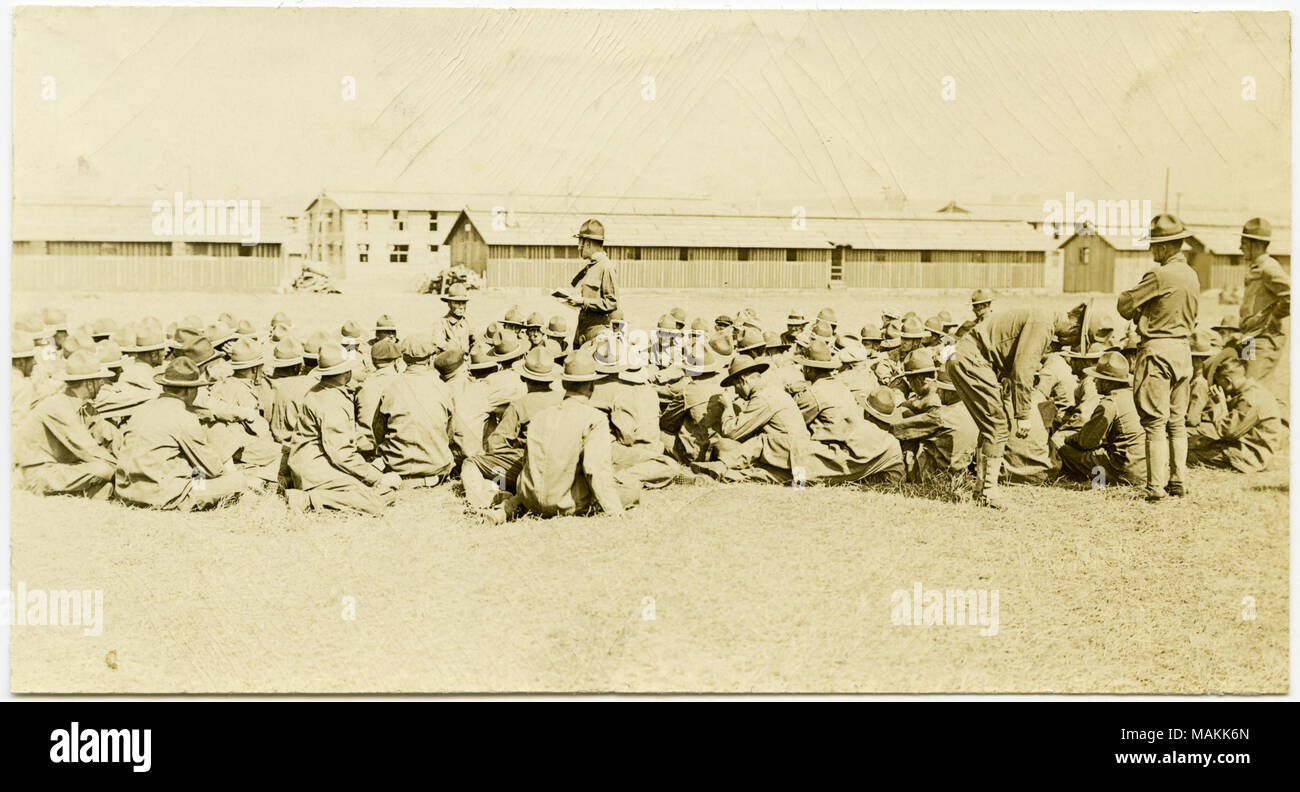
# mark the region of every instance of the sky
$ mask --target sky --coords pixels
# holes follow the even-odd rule
[[[700,198],[761,212],[868,213],[893,200],[923,213],[949,202],[1037,205],[1048,199],[1151,200],[1160,209],[1169,168],[1171,205],[1257,214],[1290,213],[1289,19],[1285,13],[953,12],[717,12],[443,9],[16,8],[14,19],[14,190],[16,199],[149,200],[182,191],[189,198],[256,198],[282,209],[299,209],[324,188],[512,196],[554,194],[607,197],[611,210],[634,197]]]

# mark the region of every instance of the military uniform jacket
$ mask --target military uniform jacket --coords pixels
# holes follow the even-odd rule
[[[450,390],[435,370],[425,365],[414,365],[388,383],[375,415],[373,428],[375,445],[390,469],[405,477],[416,476],[439,476],[449,471],[453,461],[450,445],[450,437],[453,431],[453,406]]]
[[[1138,464],[1145,461],[1145,433],[1138,416],[1131,388],[1121,388],[1100,397],[1098,404],[1088,422],[1066,443],[1082,450],[1104,449],[1110,459],[1117,467],[1130,468],[1135,475],[1139,473]]]
[[[616,441],[625,446],[636,446],[651,454],[657,455],[663,452],[663,443],[660,436],[658,395],[650,384],[638,385],[624,383],[620,391],[614,395],[610,413],[610,420]]]
[[[299,430],[299,418],[302,402],[317,380],[309,375],[277,378],[269,380],[272,391],[271,409],[268,419],[273,438],[282,445],[292,446]]]
[[[783,390],[767,385],[761,385],[749,400],[737,400],[732,411],[722,414],[720,433],[723,437],[742,442],[754,437],[760,438],[761,448],[759,458],[767,464],[780,469],[789,470],[799,463],[809,437],[807,426],[798,407],[791,396]]]
[[[359,433],[359,447],[364,453],[375,450],[374,429],[374,419],[387,386],[399,375],[395,367],[389,365],[374,370],[358,388],[355,395]]]
[[[363,459],[356,446],[358,433],[353,402],[344,389],[316,384],[303,399],[297,415],[298,424],[289,460],[290,467],[305,491],[322,486],[330,488],[344,488],[350,483],[374,486],[382,477],[378,470]]]
[[[1274,337],[1282,334],[1282,320],[1289,315],[1289,275],[1274,258],[1266,254],[1251,262],[1245,276],[1243,298],[1240,310],[1242,333],[1254,337]]]
[[[14,460],[19,467],[28,467],[46,464],[73,464],[100,461],[112,466],[113,460],[109,452],[99,445],[89,428],[86,407],[76,398],[62,390],[38,400],[20,424],[14,438]]]
[[[605,325],[610,323],[609,315],[617,308],[616,271],[615,266],[604,251],[597,253],[574,278],[571,284],[577,288],[576,296],[580,303],[575,338],[581,338],[586,328],[592,325]]]
[[[471,341],[470,326],[467,318],[456,318],[449,313],[438,320],[435,324],[433,331],[433,338],[435,346],[440,352],[452,348],[459,348],[468,356],[470,349]]]
[[[1136,319],[1138,333],[1142,339],[1161,338],[1188,338],[1196,327],[1200,289],[1199,279],[1181,252],[1164,263],[1148,270],[1136,286],[1120,294],[1116,306],[1121,317],[1130,320]]]
[[[1034,405],[1033,395],[1035,378],[1054,338],[1053,318],[1048,312],[1034,309],[1019,309],[990,315],[985,320],[976,325],[966,338],[973,341],[998,378],[1010,382],[1011,403],[1016,421],[1027,420]]]
[[[901,420],[894,426],[892,434],[901,442],[915,442],[919,468],[928,471],[940,471],[961,472],[968,467],[975,454],[978,441],[978,430],[966,406],[960,402],[948,405],[943,405]]]
[[[197,417],[180,399],[164,395],[137,408],[124,427],[115,480],[115,489],[118,496],[131,502],[161,508],[169,506],[180,500],[205,477],[214,478],[222,474],[227,461],[209,440],[207,433]]]
[[[1238,395],[1230,400],[1227,414],[1214,424],[1220,443],[1226,446],[1225,452],[1236,470],[1244,472],[1254,472],[1263,470],[1281,445],[1281,411],[1275,398],[1269,390],[1253,380],[1248,380],[1246,385]]]
[[[524,464],[517,483],[518,493],[528,510],[545,515],[567,515],[586,511],[596,502],[607,513],[619,513],[623,509],[616,488],[611,459],[612,440],[605,414],[586,403],[585,399],[569,397],[535,415],[529,427]]]
[[[501,420],[488,438],[485,449],[492,454],[508,448],[522,450],[526,448],[527,432],[528,426],[534,416],[543,410],[556,405],[563,399],[563,391],[553,388],[549,390],[527,392],[509,405],[503,414]]]

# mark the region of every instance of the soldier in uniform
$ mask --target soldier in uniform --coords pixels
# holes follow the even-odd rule
[[[1083,427],[1069,437],[1059,448],[1062,474],[1075,479],[1097,481],[1098,469],[1104,477],[1100,483],[1142,484],[1145,479],[1145,432],[1136,409],[1131,385],[1128,361],[1121,353],[1111,351],[1103,354],[1094,367],[1085,368],[1085,373],[1097,383],[1099,399],[1093,413]]]
[[[352,362],[338,344],[328,344],[319,352],[319,382],[308,391],[299,409],[298,424],[288,462],[297,487],[286,492],[291,508],[298,510],[338,509],[378,516],[394,499],[396,490],[401,484],[401,476],[395,472],[382,473],[361,456],[356,445],[358,430],[355,418],[355,406],[345,387],[352,374]]]
[[[618,307],[616,276],[615,266],[604,250],[604,229],[601,221],[590,219],[583,223],[575,237],[578,241],[578,255],[587,262],[571,281],[571,289],[557,289],[556,294],[568,304],[579,309],[575,339],[586,339],[591,326],[610,326],[611,315]]]
[[[1246,473],[1264,471],[1273,457],[1283,446],[1282,419],[1284,414],[1270,391],[1248,376],[1246,361],[1234,357],[1224,361],[1215,373],[1215,384],[1224,396],[1216,410],[1216,417],[1196,434],[1197,445],[1190,452],[1191,460],[1198,464]]]
[[[1191,236],[1177,217],[1161,213],[1151,220],[1149,232],[1151,254],[1158,265],[1148,271],[1135,287],[1120,294],[1116,304],[1121,318],[1136,321],[1140,340],[1135,365],[1135,401],[1146,432],[1147,502],[1158,502],[1167,495],[1180,496],[1185,495],[1185,476],[1188,443],[1185,420],[1189,400],[1192,369],[1189,338],[1196,327],[1200,289],[1198,277],[1182,252],[1183,240]]]
[[[469,296],[464,284],[457,283],[450,286],[445,294],[440,295],[440,299],[448,305],[447,313],[435,324],[433,335],[434,344],[440,352],[452,348],[460,348],[467,356],[471,349],[471,336],[469,323],[466,316]]]
[[[1092,315],[1091,304],[1080,304],[1067,313],[1055,315],[1036,309],[1022,309],[991,314],[971,331],[958,339],[953,356],[947,363],[948,374],[980,431],[980,447],[977,462],[978,499],[981,505],[1001,508],[999,478],[1011,429],[1001,382],[1008,380],[1015,432],[1020,439],[1027,439],[1036,427],[1030,412],[1034,408],[1034,382],[1044,357],[1055,341],[1073,347],[1091,331]]]
[[[91,432],[88,405],[112,374],[100,361],[94,350],[82,350],[73,353],[67,360],[60,378],[64,385],[62,390],[40,399],[22,421],[14,437],[14,456],[18,471],[18,480],[26,487],[41,494],[78,494],[107,499],[111,488],[115,463],[109,451],[102,447]]]
[[[435,352],[433,338],[428,334],[418,334],[402,341],[402,353],[406,368],[390,380],[386,386],[373,417],[373,441],[386,469],[397,473],[409,484],[415,486],[435,486],[444,480],[453,465],[451,438],[455,432],[453,421],[454,411],[450,389],[430,363]]]
[[[1271,225],[1264,218],[1253,218],[1244,225],[1241,235],[1241,261],[1249,266],[1244,281],[1244,293],[1240,309],[1241,333],[1253,340],[1247,358],[1247,377],[1258,382],[1264,382],[1274,370],[1286,343],[1286,331],[1282,323],[1289,315],[1289,276],[1277,261],[1267,253],[1271,235]]]
[[[935,385],[940,403],[916,414],[895,420],[890,424],[892,433],[902,444],[911,462],[907,466],[907,479],[915,483],[934,481],[950,485],[958,477],[967,473],[974,459],[978,441],[978,429],[950,380],[946,368],[940,368],[936,373]],[[872,405],[877,413],[884,414],[878,406]],[[893,394],[886,387],[884,393]]]
[[[376,452],[374,425],[375,414],[387,387],[398,374],[396,363],[401,354],[397,344],[391,337],[384,337],[369,348],[373,370],[357,388],[355,399],[357,407],[357,419],[359,431],[358,450],[368,459],[372,458]]]
[[[554,388],[553,383],[558,379],[553,358],[543,347],[534,347],[526,355],[519,373],[527,391],[510,403],[496,427],[488,437],[483,452],[465,459],[459,468],[467,499],[472,507],[488,509],[497,491],[504,490],[514,492],[519,474],[523,467],[529,423],[536,414],[547,408],[558,404],[563,397],[562,391]]]
[[[624,483],[616,478],[611,461],[612,440],[606,415],[588,403],[593,384],[598,378],[594,357],[588,352],[580,352],[567,359],[561,378],[565,394],[560,403],[537,412],[529,424],[523,467],[519,475],[516,495],[506,500],[501,510],[489,513],[495,523],[515,515],[521,508],[530,513],[546,516],[559,516],[589,513],[597,508],[608,514],[618,514],[639,501],[639,482]]]
[[[200,387],[209,384],[200,369],[188,357],[176,357],[156,379],[162,390],[161,396],[141,406],[123,426],[122,449],[118,459],[115,480],[116,495],[127,503],[159,509],[186,510],[229,504],[247,489],[247,481],[229,458],[214,444],[192,408]]]

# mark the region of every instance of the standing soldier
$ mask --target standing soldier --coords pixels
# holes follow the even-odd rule
[[[1286,341],[1282,320],[1289,316],[1289,275],[1267,251],[1271,235],[1271,225],[1262,218],[1253,218],[1244,225],[1241,235],[1242,262],[1249,266],[1244,280],[1244,294],[1240,310],[1242,334],[1252,339],[1246,354],[1247,377],[1262,382],[1273,372]]]
[[[575,339],[583,339],[592,326],[607,326],[611,324],[611,315],[618,306],[615,267],[604,250],[604,229],[601,221],[590,219],[583,223],[575,237],[578,241],[578,255],[588,263],[571,279],[571,289],[557,289],[555,295],[570,305],[579,308]]]
[[[448,304],[447,313],[434,325],[433,340],[439,352],[456,347],[468,356],[470,351],[471,337],[469,323],[466,317],[469,298],[467,290],[463,284],[452,284],[439,298]]]
[[[1146,434],[1147,502],[1157,502],[1167,495],[1184,496],[1188,445],[1185,421],[1190,395],[1192,368],[1189,338],[1196,327],[1200,287],[1198,278],[1182,252],[1183,240],[1191,236],[1177,217],[1160,213],[1150,223],[1150,249],[1157,266],[1148,271],[1134,288],[1120,294],[1116,305],[1122,318],[1136,321],[1139,339],[1134,378],[1135,401]]]
[[[953,356],[946,365],[950,379],[979,429],[979,452],[976,464],[980,504],[996,508],[1002,507],[998,482],[1011,429],[1002,387],[1002,380],[1010,381],[1010,398],[1016,434],[1020,439],[1028,438],[1036,425],[1030,412],[1034,408],[1034,381],[1043,359],[1054,341],[1074,347],[1090,332],[1093,321],[1091,305],[1084,302],[1067,313],[1054,316],[1042,310],[1022,309],[993,314],[958,339]]]

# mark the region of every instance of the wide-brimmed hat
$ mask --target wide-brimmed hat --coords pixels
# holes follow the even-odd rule
[[[76,351],[66,359],[63,371],[60,375],[61,379],[66,382],[79,381],[94,379],[105,379],[113,377],[114,373],[101,362],[99,354],[94,348]]]
[[[340,327],[340,343],[345,346],[357,346],[362,340],[363,332],[358,324],[354,321],[348,320]]]
[[[899,347],[902,343],[901,338],[894,336],[886,336],[879,342],[879,346],[883,349],[887,350]]]
[[[589,350],[579,350],[567,357],[561,378],[565,382],[578,383],[593,382],[605,376],[596,371],[596,361]]]
[[[924,326],[928,333],[934,337],[941,337],[947,335],[947,328],[942,318],[936,315],[929,318],[925,321]]]
[[[869,356],[865,347],[857,339],[848,339],[839,350],[839,354],[842,364],[847,365],[861,362],[867,360]]]
[[[901,337],[905,339],[923,339],[928,338],[929,334],[925,326],[918,317],[905,317],[902,323]]]
[[[774,331],[768,331],[763,333],[764,341],[764,345],[765,349],[785,349],[790,347],[790,344],[783,339],[782,335]]]
[[[787,317],[786,324],[789,326],[799,326],[807,324],[809,321],[806,317],[803,312],[796,309],[791,309]]]
[[[65,312],[59,309],[51,307],[45,307],[41,313],[41,318],[44,326],[48,328],[51,333],[58,331],[65,331],[69,330],[67,318]]]
[[[545,324],[546,320],[540,312],[534,312],[528,316],[524,326],[528,329],[542,329]]]
[[[397,326],[395,321],[388,314],[383,314],[376,319],[375,326],[375,332],[388,331],[397,331]]]
[[[693,378],[713,374],[719,372],[719,363],[711,348],[707,345],[698,345],[685,351],[682,367],[684,375]]]
[[[118,341],[124,352],[135,353],[161,350],[168,347],[167,339],[160,330],[152,326],[141,324],[128,324],[119,330]]]
[[[482,371],[491,368],[496,368],[498,363],[493,356],[491,349],[484,345],[479,344],[475,346],[470,352],[468,368],[472,372]]]
[[[400,352],[403,357],[416,361],[425,360],[435,355],[438,350],[431,333],[418,333],[402,340],[400,346]]]
[[[124,366],[125,360],[120,346],[114,341],[110,339],[105,339],[96,344],[97,353],[101,364],[111,369],[119,369]]]
[[[586,239],[603,242],[605,238],[605,231],[603,225],[600,221],[593,218],[584,222],[577,233],[572,236],[576,239]]]
[[[716,316],[714,323],[715,327],[728,327],[732,326],[734,322],[731,316],[724,314]]]
[[[873,323],[867,323],[860,329],[860,339],[863,341],[879,341],[883,339],[882,332],[880,326]]]
[[[1181,240],[1192,236],[1191,232],[1187,230],[1181,220],[1172,214],[1162,212],[1151,219],[1148,230],[1148,243],[1153,244]]]
[[[687,316],[683,308],[675,307],[670,310],[669,314],[677,323],[679,330],[685,327],[687,323]]]
[[[229,362],[233,370],[240,370],[264,365],[265,357],[261,350],[248,338],[238,338],[231,346],[228,351]]]
[[[866,412],[883,422],[891,425],[897,423],[900,417],[897,413],[898,399],[897,392],[893,389],[886,386],[879,386],[868,394],[864,408]]]
[[[217,359],[222,357],[221,353],[216,351],[213,344],[205,337],[188,338],[181,346],[176,349],[177,355],[191,360],[197,367],[202,368]]]
[[[1064,351],[1065,355],[1073,359],[1085,359],[1094,360],[1099,359],[1109,347],[1104,342],[1094,342],[1085,349],[1081,346],[1076,349],[1068,349]]]
[[[677,321],[669,314],[664,314],[659,317],[656,328],[657,335],[678,336],[682,335],[682,331],[678,326]]]
[[[514,326],[523,327],[526,323],[526,319],[522,311],[518,305],[514,305],[509,308],[502,319],[502,324],[506,326]]]
[[[752,327],[746,327],[741,333],[736,343],[736,347],[737,351],[743,354],[751,354],[766,348],[766,340],[762,331]]]
[[[105,317],[94,320],[90,327],[90,334],[94,340],[99,341],[110,337],[117,329],[117,324],[113,319]]]
[[[979,288],[972,293],[971,300],[971,305],[973,306],[992,302],[994,298],[993,292],[985,288]]]
[[[310,334],[302,345],[301,353],[303,358],[307,360],[317,360],[323,347],[330,343],[327,337],[322,331],[317,331]]]
[[[741,376],[749,372],[755,371],[762,372],[771,367],[768,361],[743,355],[738,355],[730,361],[727,375],[722,379],[721,383],[724,387],[732,384]]]
[[[513,332],[502,332],[492,351],[493,359],[498,363],[505,363],[526,355],[527,349]]]
[[[903,362],[903,370],[897,377],[913,376],[933,373],[937,370],[933,357],[928,349],[917,349],[909,353]]]
[[[235,326],[235,332],[238,337],[253,339],[257,339],[259,335],[254,325],[248,319],[242,319],[237,322]]]
[[[78,330],[68,334],[63,346],[63,351],[65,355],[69,355],[74,352],[85,349],[93,349],[95,343],[87,331]]]
[[[1271,225],[1266,219],[1259,217],[1248,220],[1244,225],[1241,233],[1241,237],[1267,242],[1271,241]]]
[[[1229,314],[1224,316],[1222,320],[1219,324],[1211,328],[1216,331],[1228,331],[1235,332],[1240,330],[1240,319],[1238,314]]]
[[[802,354],[797,354],[794,359],[797,364],[811,368],[826,370],[836,370],[842,365],[839,357],[823,339],[815,338],[803,349]]]
[[[1095,365],[1084,369],[1084,373],[1095,378],[1124,383],[1130,383],[1130,373],[1128,360],[1121,352],[1110,351],[1103,354]]]
[[[281,325],[292,326],[292,321],[288,314],[281,311],[274,314],[269,323],[269,326]]]
[[[293,366],[301,364],[303,360],[301,345],[291,337],[284,337],[277,342],[273,350],[270,362],[273,368]]]
[[[456,283],[449,286],[445,292],[439,296],[445,302],[466,302],[470,299],[466,287],[460,283]]]
[[[233,327],[227,325],[223,322],[219,322],[207,326],[204,332],[204,336],[209,340],[213,347],[217,347],[226,342],[236,338],[236,332]]]
[[[164,372],[153,376],[154,382],[160,385],[179,388],[196,388],[211,384],[196,364],[190,359],[186,357],[172,358]]]
[[[397,343],[389,338],[385,338],[379,340],[370,347],[371,362],[376,363],[392,361],[401,357],[402,353]]]
[[[352,370],[355,361],[347,354],[342,345],[330,343],[325,345],[320,349],[317,368],[313,372],[322,377],[340,374]]]
[[[11,358],[16,359],[35,357],[35,345],[32,339],[26,335],[16,334],[12,336]]]
[[[1218,334],[1212,330],[1198,330],[1193,333],[1190,342],[1190,349],[1192,357],[1209,357],[1215,355],[1222,347],[1222,340]]]
[[[818,313],[817,318],[818,321],[827,323],[833,328],[838,325],[838,320],[837,315],[834,309],[830,307],[825,307]]]
[[[552,338],[562,339],[568,337],[568,330],[567,321],[562,317],[557,315],[550,318],[543,332],[548,336]]]
[[[544,346],[535,346],[525,356],[523,365],[519,369],[519,378],[539,383],[553,383],[557,378],[557,372],[553,356],[549,354]]]

